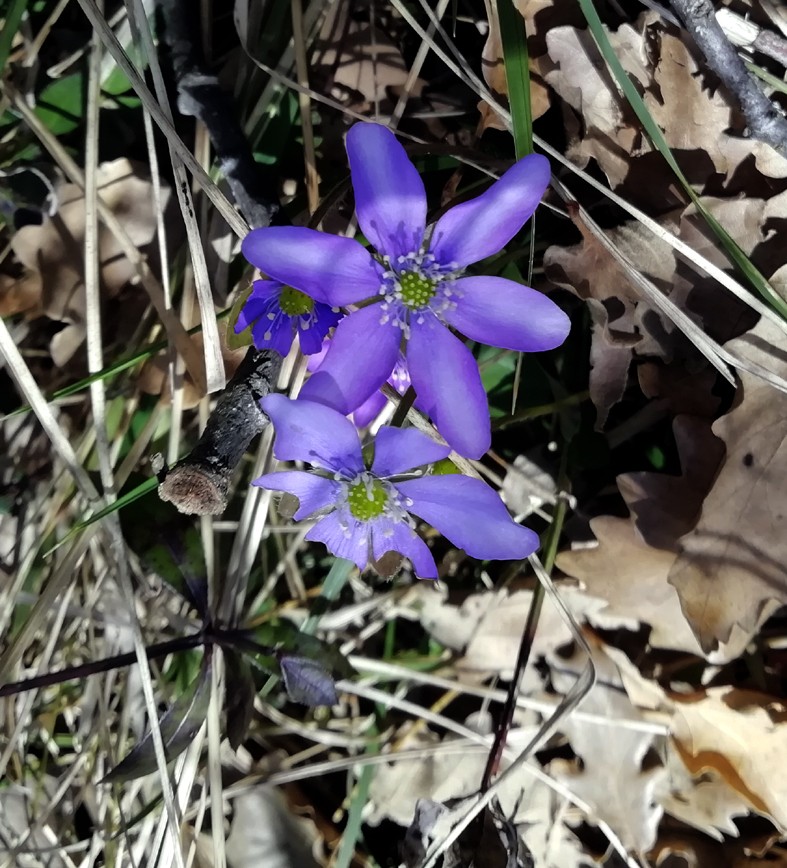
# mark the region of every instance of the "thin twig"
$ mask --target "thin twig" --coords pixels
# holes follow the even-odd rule
[[[704,56],[707,64],[720,79],[738,102],[745,117],[751,136],[771,146],[783,156],[787,157],[787,121],[752,76],[728,39],[715,16],[715,10],[710,0],[671,0],[672,5]]]

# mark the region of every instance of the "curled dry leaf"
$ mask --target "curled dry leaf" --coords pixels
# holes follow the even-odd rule
[[[590,396],[597,410],[597,427],[602,428],[610,410],[620,399],[626,386],[633,351],[669,358],[673,354],[674,329],[644,302],[620,265],[580,221],[578,227],[583,236],[582,243],[566,248],[551,245],[544,254],[544,271],[550,281],[573,292],[588,303],[593,323],[593,335],[591,351]],[[640,224],[633,221],[607,233],[610,239],[632,263],[658,286],[669,292],[675,269],[675,255],[667,243],[657,239]]]
[[[549,769],[578,796],[594,808],[596,818],[605,821],[616,833],[628,851],[643,854],[654,844],[663,809],[656,800],[656,791],[666,775],[665,769],[659,765],[644,767],[645,754],[655,745],[655,733],[620,725],[610,728],[615,720],[636,720],[640,715],[622,690],[617,665],[603,652],[603,644],[596,640],[590,642],[598,681],[582,703],[583,712],[592,712],[608,719],[610,724],[598,723],[570,716],[559,725],[583,763],[580,771],[571,761],[554,760]],[[552,678],[558,690],[569,690],[576,676],[553,667]]]
[[[484,80],[493,94],[507,96],[508,90],[500,30],[500,24],[496,4],[488,0],[484,0],[489,30],[482,54],[482,69]],[[546,113],[550,105],[548,88],[531,69],[531,112],[533,121]],[[530,3],[525,0],[516,4],[523,17],[522,26],[527,34],[533,33],[533,16],[541,9],[551,4],[551,0],[536,0]],[[481,131],[490,128],[505,130],[505,125],[501,119],[485,100],[478,102],[482,120]]]
[[[11,307],[16,311],[37,309],[52,319],[68,324],[53,338],[51,350],[56,365],[65,365],[85,338],[84,249],[85,221],[85,202],[82,189],[72,183],[58,187],[59,207],[56,214],[46,218],[42,224],[25,226],[16,232],[12,239],[12,247],[17,259],[26,269],[22,284],[12,295]],[[121,222],[136,247],[144,248],[155,238],[156,216],[151,183],[125,158],[98,167],[98,193]],[[136,274],[112,235],[103,225],[99,223],[99,251],[101,283],[104,299],[116,299]],[[138,316],[111,317],[113,326],[137,324]],[[163,206],[168,202],[169,194],[166,190],[162,192]]]
[[[787,548],[783,531],[787,507],[783,496],[787,481],[787,396],[753,375],[741,371],[741,388],[737,406],[713,425],[713,432],[725,442],[727,457],[706,500],[697,527],[681,540],[679,557],[669,576],[680,597],[684,613],[693,627],[704,651],[728,640],[736,624],[751,637],[765,618],[780,604],[787,602]],[[787,374],[782,333],[764,320],[754,330],[728,344],[728,349],[783,377]]]
[[[787,731],[782,703],[771,698],[727,687],[709,689],[703,696],[676,703],[673,721],[673,736],[687,768],[695,774],[711,768],[754,809],[771,819],[784,834],[787,829],[787,780],[781,772],[787,762]]]

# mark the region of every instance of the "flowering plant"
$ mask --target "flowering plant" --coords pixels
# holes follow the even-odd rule
[[[252,291],[241,310],[234,330],[238,334],[251,326],[253,340],[257,349],[273,349],[286,357],[297,332],[302,353],[309,355],[320,352],[323,339],[331,328],[337,324],[342,317],[341,311],[326,304],[315,300],[302,292],[287,286],[276,280],[260,280],[254,281]]]
[[[245,258],[273,278],[331,307],[358,305],[338,326],[325,361],[304,387],[300,395],[349,414],[367,399],[390,377],[402,348],[420,403],[451,447],[467,457],[480,457],[489,447],[491,434],[487,400],[474,356],[451,328],[474,340],[517,351],[541,351],[559,346],[568,334],[569,319],[550,299],[535,290],[497,276],[464,276],[466,267],[498,252],[522,227],[534,211],[549,182],[549,161],[537,154],[520,160],[480,196],[450,208],[427,232],[425,188],[419,174],[392,133],[378,124],[355,124],[346,137],[359,226],[378,252],[376,256],[352,238],[334,236],[303,227],[270,227],[252,231],[242,242]]]
[[[364,428],[369,425],[376,419],[387,404],[387,400],[382,391],[376,391],[350,414],[350,418],[359,429]],[[400,396],[404,396],[412,384],[404,357],[401,353],[387,382]],[[323,348],[319,353],[311,355],[307,365],[307,370],[311,373],[318,371],[324,360],[330,345],[330,339],[326,339],[323,343]],[[421,410],[417,397],[413,404]]]
[[[436,563],[425,542],[415,533],[413,515],[430,523],[448,539],[474,557],[485,559],[521,559],[536,550],[539,537],[532,531],[513,522],[497,493],[479,480],[459,475],[430,475],[421,469],[448,456],[450,450],[417,430],[383,426],[377,434],[372,465],[366,465],[356,427],[338,411],[321,404],[302,399],[294,400],[275,394],[262,399],[262,406],[275,428],[274,455],[281,460],[304,460],[313,466],[313,472],[295,470],[267,473],[253,482],[262,488],[289,492],[300,500],[294,519],[322,516],[306,535],[306,540],[321,541],[334,554],[352,561],[361,569],[391,550],[410,559],[418,578],[437,578]]]

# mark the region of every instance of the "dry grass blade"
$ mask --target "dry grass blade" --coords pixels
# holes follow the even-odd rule
[[[208,393],[224,389],[226,381],[210,281],[192,194],[184,164],[177,152],[170,143],[169,150],[175,181],[175,189],[187,237],[202,326],[206,382],[206,389]],[[169,123],[174,123],[163,77],[144,8],[140,0],[134,0],[134,18],[148,62],[161,110]]]
[[[96,204],[99,216],[118,242],[125,256],[133,265],[158,314],[170,340],[179,352],[195,382],[205,389],[205,375],[203,361],[196,346],[192,341],[182,324],[167,305],[162,287],[116,216],[98,196]],[[72,183],[84,189],[85,185],[84,174],[56,138],[51,134],[27,105],[23,96],[9,82],[3,82],[2,87],[22,117]]]
[[[129,79],[136,93],[190,173],[238,237],[242,239],[248,232],[248,226],[229,201],[198,163],[191,152],[182,141],[165,115],[158,103],[145,84],[93,0],[78,0],[79,3],[92,25],[99,34],[106,49]]]
[[[314,214],[319,204],[319,177],[316,165],[314,131],[311,117],[312,107],[309,95],[309,86],[307,50],[305,38],[303,9],[301,0],[291,0],[291,13],[293,29],[293,42],[298,82],[303,89],[298,95],[300,118],[303,138],[307,197],[309,214]]]
[[[70,441],[59,425],[50,406],[42,393],[17,347],[4,320],[0,317],[0,352],[4,357],[9,371],[27,402],[33,410],[52,445],[79,489],[88,502],[96,505],[100,499],[98,492],[77,458]]]
[[[101,61],[101,44],[95,33],[91,45],[87,100],[85,159],[85,228],[84,251],[84,279],[86,302],[86,335],[88,370],[91,375],[103,369],[103,352],[101,322],[101,298],[99,252],[99,225],[97,209],[98,191],[98,133]],[[112,465],[106,426],[106,404],[104,384],[100,378],[90,383],[90,393],[100,472],[105,495],[111,495],[114,488]]]

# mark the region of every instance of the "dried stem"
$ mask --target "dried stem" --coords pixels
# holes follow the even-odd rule
[[[752,137],[769,145],[787,158],[787,121],[749,72],[715,17],[715,9],[710,0],[671,0],[672,5],[703,54],[708,65],[721,80],[740,105]]]

